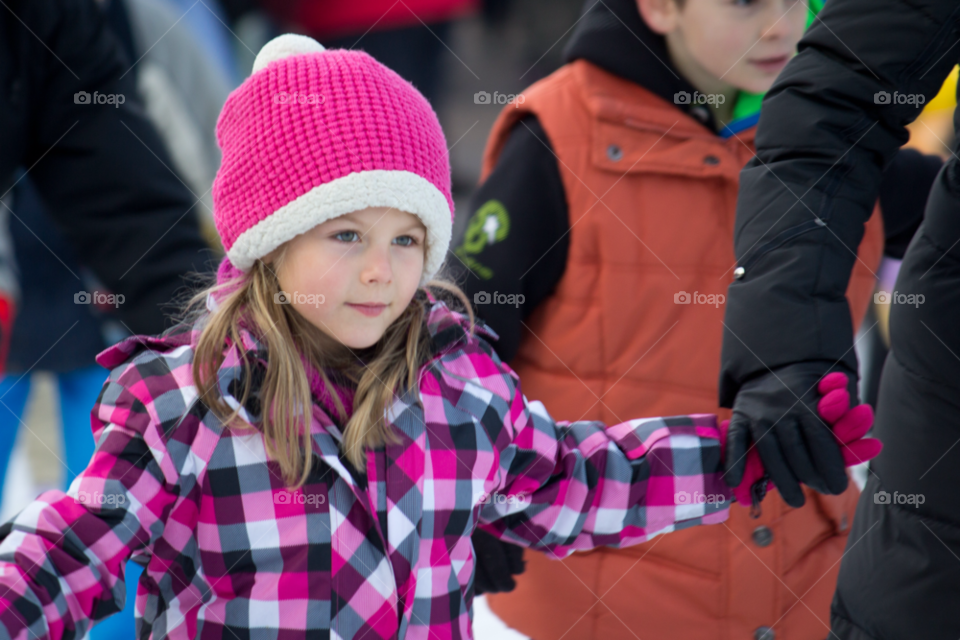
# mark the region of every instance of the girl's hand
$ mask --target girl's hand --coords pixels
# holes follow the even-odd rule
[[[823,396],[818,404],[818,412],[823,420],[833,427],[834,434],[841,443],[841,451],[847,468],[875,458],[882,449],[882,443],[877,439],[864,437],[872,426],[874,417],[872,408],[864,403],[850,409],[850,398],[847,389],[847,379],[843,373],[836,372],[825,376],[818,385],[818,391]]]
[[[732,489],[737,502],[743,507],[752,507],[754,502],[752,492],[753,487],[767,476],[756,447],[751,446],[746,455],[746,460],[743,478],[740,484]],[[724,420],[720,426],[721,459],[725,459],[726,453],[727,435],[729,428],[730,420]],[[774,487],[772,481],[767,480],[762,489],[758,488],[763,495]],[[758,497],[757,504],[762,498],[762,494]]]

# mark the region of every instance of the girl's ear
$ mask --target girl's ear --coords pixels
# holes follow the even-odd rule
[[[286,242],[259,259],[262,263],[275,273],[279,268],[287,249],[289,242]]]
[[[680,11],[677,0],[636,0],[638,9],[642,18],[649,28],[659,35],[666,35],[676,29]]]

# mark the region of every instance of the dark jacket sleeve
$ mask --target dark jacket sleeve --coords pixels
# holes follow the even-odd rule
[[[902,259],[910,242],[922,222],[930,190],[936,177],[943,165],[943,160],[938,156],[924,154],[914,149],[901,149],[883,173],[879,196],[885,232],[885,255],[898,259]]]
[[[189,271],[202,270],[211,256],[201,236],[195,206],[197,200],[172,169],[168,153],[138,101],[130,61],[126,60],[114,35],[108,29],[94,2],[87,0],[34,0],[20,3],[20,19],[27,32],[20,32],[23,46],[15,63],[28,76],[29,128],[22,164],[27,167],[55,221],[75,248],[79,258],[113,292],[125,297],[117,312],[133,333],[158,333],[165,327],[163,313],[177,290],[184,286],[183,276]],[[105,104],[93,104],[102,96],[123,96]]]
[[[741,275],[729,286],[720,377],[720,405],[730,407],[742,383],[753,376],[791,363],[816,360],[843,364],[856,371],[850,310],[844,295],[865,225],[879,194],[882,171],[908,137],[905,126],[919,115],[918,103],[931,100],[960,55],[956,47],[960,5],[953,0],[831,0],[801,41],[799,54],[787,65],[764,100],[756,139],[757,155],[741,172],[734,247]]]
[[[542,127],[534,115],[523,117],[513,128],[494,169],[472,198],[470,209],[471,215],[463,235],[455,244],[454,257],[450,258],[457,281],[474,304],[477,315],[498,333],[499,339],[494,345],[499,357],[508,362],[514,357],[519,346],[524,320],[554,289],[565,269],[569,244],[568,211],[557,160]]]

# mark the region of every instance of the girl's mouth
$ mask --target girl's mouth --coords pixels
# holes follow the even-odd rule
[[[347,303],[347,306],[354,309],[359,312],[368,317],[373,317],[377,316],[385,310],[388,305],[372,303],[368,304],[359,304]]]
[[[754,60],[749,62],[754,65],[762,71],[766,73],[777,73],[784,68],[790,59],[790,55],[783,55],[772,57]]]

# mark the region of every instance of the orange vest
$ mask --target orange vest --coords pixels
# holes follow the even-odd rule
[[[740,170],[754,154],[753,129],[724,140],[675,107],[641,87],[579,59],[523,91],[524,103],[508,105],[496,120],[485,151],[481,182],[489,175],[515,122],[528,112],[537,115],[556,153],[569,208],[570,240],[567,268],[554,293],[533,311],[513,365],[520,377],[526,397],[542,401],[556,420],[594,419],[610,424],[644,416],[713,412],[729,418],[729,411],[716,407],[725,297],[735,266],[733,235]],[[726,524],[688,528],[624,550],[601,548],[558,561],[527,551],[527,568],[514,592],[489,596],[490,607],[509,625],[537,640],[578,639],[752,639],[758,628],[773,627],[777,640],[821,640],[829,634],[829,606],[858,495],[854,483],[842,496],[822,496],[806,488],[807,505],[791,510],[775,492],[762,503],[762,517],[753,521],[745,508],[734,506]],[[847,294],[855,323],[859,325],[873,291],[884,242],[881,218],[876,209],[866,228]]]

